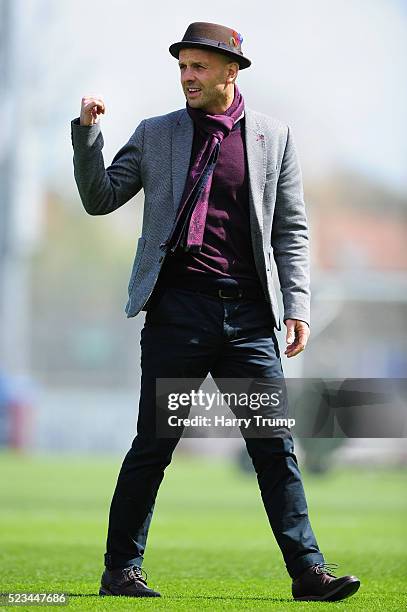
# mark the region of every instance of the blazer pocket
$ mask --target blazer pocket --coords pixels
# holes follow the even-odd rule
[[[141,260],[144,250],[146,242],[145,238],[142,235],[138,240],[136,253],[133,264],[129,283],[128,287],[128,291],[129,295],[131,294],[140,264]]]

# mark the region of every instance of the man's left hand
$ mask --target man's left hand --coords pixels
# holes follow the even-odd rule
[[[289,358],[295,356],[304,350],[310,334],[310,330],[308,324],[301,320],[287,319],[284,322],[287,328],[286,341],[288,346],[285,351],[285,355]]]

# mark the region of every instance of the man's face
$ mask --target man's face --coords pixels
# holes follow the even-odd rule
[[[225,56],[219,53],[197,48],[184,48],[179,52],[179,63],[183,90],[189,105],[193,108],[197,108],[214,113],[224,112],[230,103],[230,95],[234,88],[233,83],[238,70],[238,64]]]

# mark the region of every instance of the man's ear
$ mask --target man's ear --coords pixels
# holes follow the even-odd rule
[[[239,70],[239,66],[237,62],[229,62],[227,65],[227,71],[228,69],[227,78],[227,82],[230,83],[234,83],[236,80]]]

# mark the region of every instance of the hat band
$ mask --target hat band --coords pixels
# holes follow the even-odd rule
[[[237,48],[233,48],[228,44],[210,39],[198,37],[189,37],[189,40],[184,40],[177,44],[187,45],[189,42],[199,44],[203,44],[213,46],[224,50],[230,52],[244,56],[243,55],[242,51]]]

